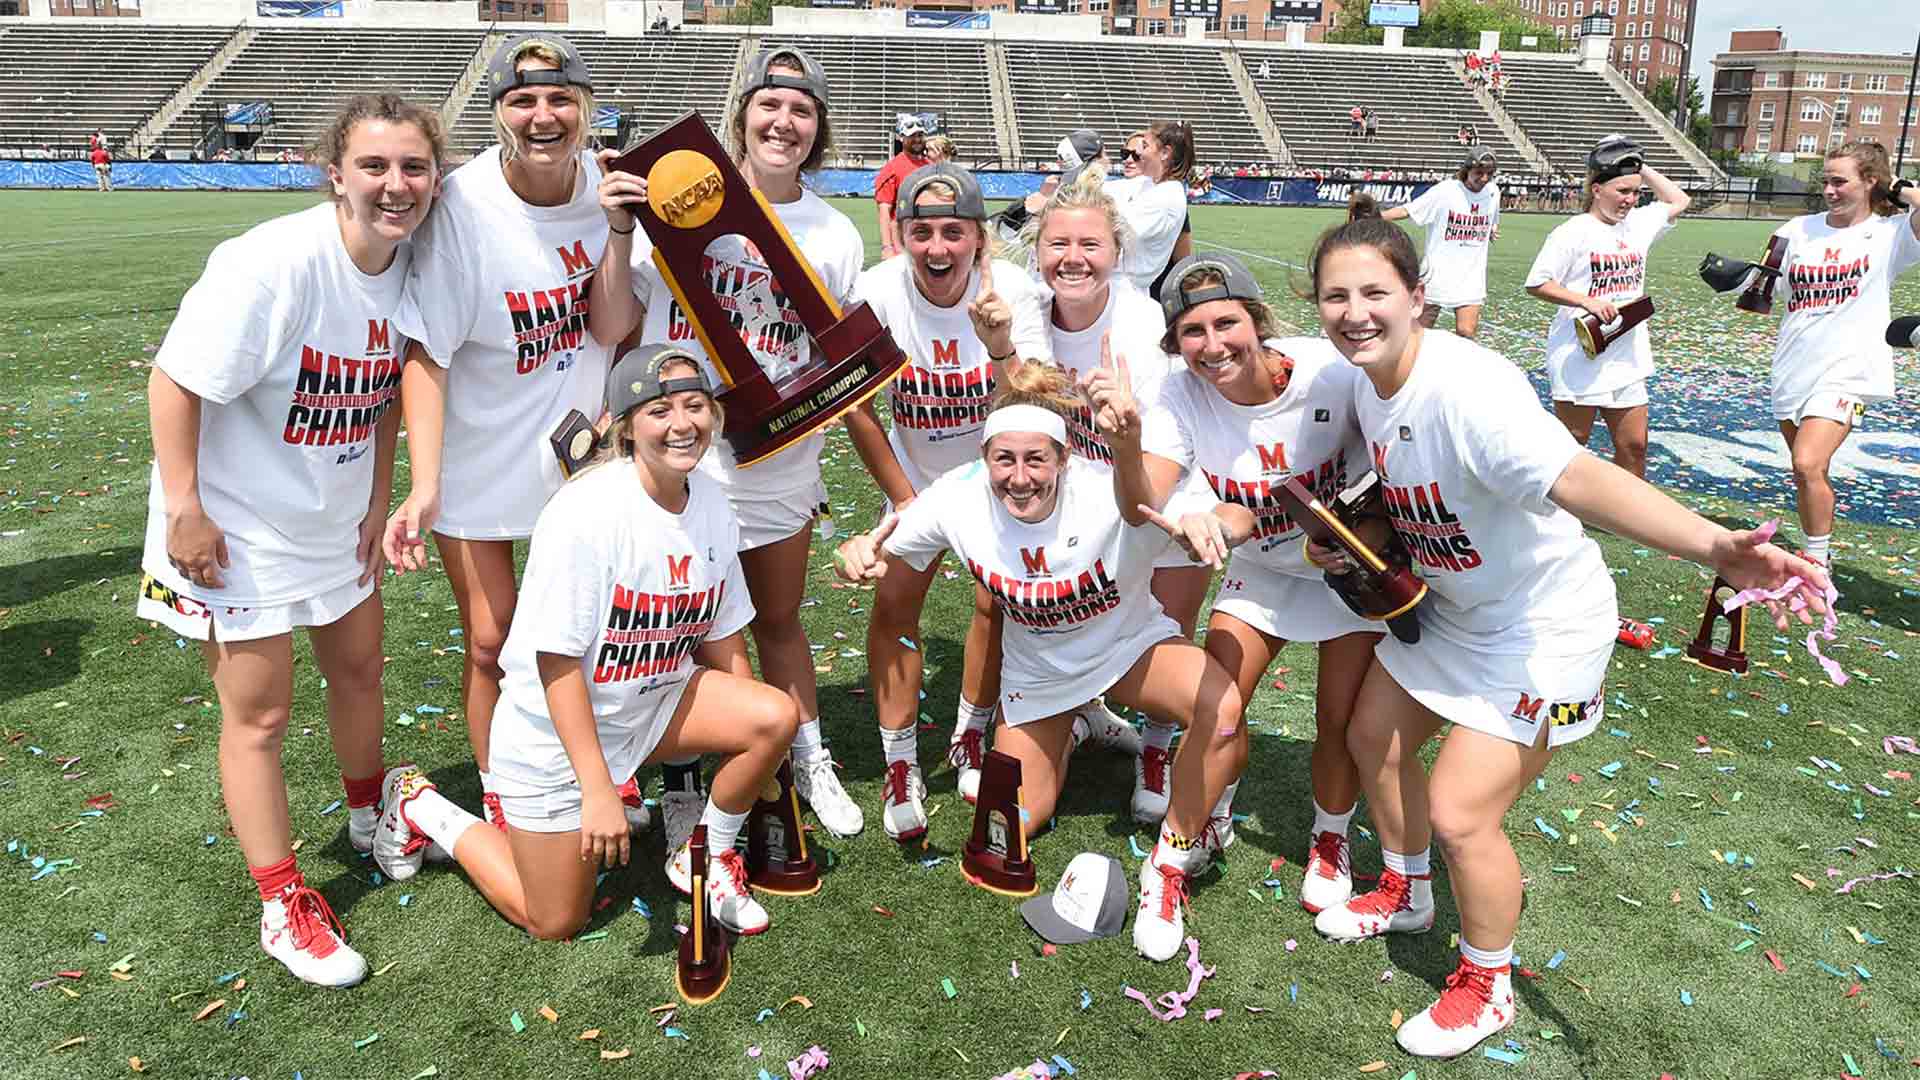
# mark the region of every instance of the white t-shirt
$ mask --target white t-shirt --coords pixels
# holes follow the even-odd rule
[[[745,628],[754,614],[737,555],[739,529],[722,490],[697,472],[689,476],[689,502],[679,515],[663,509],[645,490],[632,460],[616,460],[585,473],[556,493],[539,516],[520,590],[529,601],[517,605],[500,661],[505,674],[491,729],[490,771],[513,782],[547,789],[574,782],[575,772],[553,725],[538,665],[539,652],[579,658],[609,775],[624,780],[643,762],[671,717],[656,705],[678,699],[665,691],[689,680],[698,666],[692,655],[705,641],[723,639]]]
[[[1011,516],[990,488],[985,462],[979,461],[947,473],[902,512],[884,550],[922,571],[944,550],[951,550],[1003,610],[1003,686],[1023,697],[1007,705],[1010,719],[1024,712],[1029,719],[1065,711],[1112,685],[1156,642],[1180,633],[1150,592],[1151,564],[1168,540],[1154,525],[1128,526],[1117,511],[1110,469],[1071,458],[1061,477],[1056,509],[1046,520],[1030,525]]]
[[[1575,294],[1586,294],[1622,306],[1645,295],[1646,262],[1651,245],[1672,226],[1667,205],[1657,202],[1633,210],[1616,225],[1607,225],[1591,213],[1583,213],[1565,221],[1551,232],[1528,273],[1527,288],[1553,281]],[[1648,322],[1641,324],[1594,358],[1587,357],[1576,336],[1575,321],[1587,314],[1582,308],[1561,306],[1556,311],[1547,346],[1547,363],[1554,400],[1609,393],[1651,376],[1654,369]]]
[[[397,327],[423,343],[433,360],[448,369],[441,471],[442,512],[434,531],[462,539],[508,539],[529,536],[543,504],[564,480],[548,437],[570,409],[596,420],[602,410],[610,353],[588,333],[591,281],[609,233],[596,193],[600,174],[590,155],[581,153],[574,197],[563,206],[532,206],[510,190],[496,145],[449,174],[433,212],[414,237],[416,255]]]
[[[1831,227],[1824,213],[1793,218],[1774,232],[1789,244],[1778,294],[1785,306],[1773,359],[1772,384],[1776,417],[1791,418],[1815,391],[1832,391],[1871,401],[1891,398],[1895,391],[1893,354],[1883,337],[1891,317],[1890,292],[1893,279],[1920,261],[1920,240],[1913,235],[1911,211],[1891,217],[1872,216],[1846,230]]]
[[[1142,290],[1134,287],[1116,273],[1110,281],[1108,301],[1100,316],[1086,329],[1067,332],[1047,318],[1054,361],[1076,384],[1082,372],[1098,367],[1101,361],[1101,337],[1107,335],[1116,366],[1123,357],[1128,365],[1132,390],[1143,415],[1152,408],[1162,382],[1181,362],[1161,350],[1160,343],[1166,329],[1161,307]],[[1074,454],[1105,465],[1112,464],[1112,451],[1098,431],[1091,410],[1082,403],[1067,420],[1070,449]]]
[[[1422,274],[1428,302],[1446,306],[1483,304],[1486,298],[1487,261],[1492,235],[1499,223],[1501,193],[1498,183],[1490,182],[1478,193],[1472,192],[1457,178],[1437,183],[1406,206],[1410,220],[1426,230]]]
[[[1110,188],[1120,213],[1135,233],[1133,243],[1124,253],[1118,272],[1130,279],[1144,294],[1167,266],[1188,213],[1186,185],[1179,180],[1163,180],[1157,183],[1138,177],[1128,181],[1118,181]]]
[[[1617,632],[1613,583],[1596,544],[1586,536],[1579,521],[1549,500],[1551,488],[1580,449],[1558,421],[1543,409],[1524,372],[1499,354],[1443,331],[1428,330],[1408,382],[1385,402],[1365,377],[1356,382],[1357,416],[1375,468],[1384,481],[1388,512],[1412,554],[1416,571],[1432,590],[1419,615],[1423,628],[1475,653],[1573,656],[1609,643]]]
[[[1179,463],[1190,477],[1196,468],[1213,500],[1242,506],[1255,513],[1254,535],[1233,554],[1273,571],[1321,583],[1322,571],[1306,562],[1303,552],[1304,535],[1283,508],[1273,490],[1294,476],[1326,501],[1367,471],[1367,458],[1355,415],[1355,385],[1367,379],[1323,338],[1271,339],[1265,344],[1294,359],[1294,368],[1286,389],[1272,402],[1251,406],[1232,403],[1207,382],[1184,368],[1166,378],[1154,408],[1143,416],[1142,451]]]
[[[946,309],[930,303],[914,284],[910,258],[903,254],[866,269],[856,281],[855,297],[868,303],[910,360],[887,389],[892,423],[890,440],[897,454],[930,479],[979,456],[979,433],[990,409],[996,383],[993,362],[975,332],[967,307],[978,294],[977,281],[970,283],[961,300]],[[995,290],[1012,310],[1011,332],[1016,355],[1025,360],[1049,360],[1052,356],[1043,299],[1026,271],[1012,264],[995,259],[993,271]]]
[[[410,248],[401,244],[390,267],[378,276],[363,275],[347,255],[331,202],[258,225],[214,249],[202,276],[186,293],[154,363],[178,384],[201,398],[198,460],[199,496],[207,515],[226,535],[230,564],[222,572],[226,587],[216,590],[188,584],[169,563],[166,552],[166,497],[156,463],[151,475],[142,569],[181,594],[235,607],[277,606],[305,600],[354,582],[363,570],[356,556],[359,526],[369,512],[374,480],[374,432],[383,414],[396,403],[406,340],[390,329],[408,275]]]
[[[716,240],[705,255],[704,282],[685,282],[686,288],[708,287],[732,316],[733,326],[768,376],[777,381],[813,362],[812,339],[760,255],[742,237],[731,235]],[[848,305],[864,258],[864,241],[852,221],[812,192],[804,191],[799,199],[771,206],[836,303]],[[819,479],[819,456],[826,436],[818,432],[742,471],[735,466],[731,449],[718,433],[700,468],[736,498],[804,495],[810,502]],[[646,309],[642,341],[678,345],[701,359],[713,386],[727,385],[709,359],[693,327],[652,260],[653,244],[639,231],[633,245],[634,291]]]

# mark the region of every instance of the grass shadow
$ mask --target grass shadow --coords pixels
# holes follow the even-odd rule
[[[139,571],[141,549],[133,546],[120,546],[94,551],[36,559],[9,566],[0,575],[0,608],[18,607],[76,587],[88,585],[100,579]]]
[[[0,628],[0,668],[7,672],[4,689],[0,689],[0,704],[51,688],[67,685],[80,676],[82,664],[81,644],[96,625],[89,619],[59,618],[32,621]]]

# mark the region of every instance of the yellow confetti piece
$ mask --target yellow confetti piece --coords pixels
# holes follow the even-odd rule
[[[49,1053],[58,1052],[64,1050],[86,1043],[88,1040],[88,1036],[78,1036],[66,1040],[50,1048]]]
[[[1377,1060],[1360,1066],[1358,1071],[1362,1073],[1374,1073],[1382,1071],[1388,1067],[1388,1063],[1383,1060]]]
[[[1856,927],[1850,926],[1845,927],[1857,944],[1864,945],[1867,943],[1861,932]]]
[[[129,982],[133,980],[133,976],[123,971],[109,971],[109,976],[118,981]]]
[[[545,1019],[550,1023],[556,1023],[559,1018],[558,1014],[549,1006],[543,1004],[538,1011],[539,1015]]]
[[[71,999],[78,999],[80,995],[69,987],[63,985],[58,987],[64,995]]]
[[[210,1016],[226,1005],[226,998],[219,998],[202,1007],[192,1019],[196,1022],[202,1021]]]
[[[1063,1042],[1070,1030],[1070,1028],[1063,1028],[1062,1032],[1057,1037],[1054,1043],[1052,1044],[1054,1048],[1058,1048]]]
[[[1391,1015],[1389,1021],[1390,1028],[1396,1030],[1403,1024],[1404,1020],[1403,1012],[1396,1008]]]
[[[601,1029],[595,1028],[585,1030],[577,1037],[579,1041],[590,1041],[598,1039],[602,1033]]]
[[[971,1064],[970,1059],[956,1046],[950,1044],[949,1048],[965,1063]]]
[[[133,1056],[128,1059],[128,1065],[131,1071],[138,1073],[144,1072],[146,1068],[145,1064],[139,1056]]]
[[[1795,872],[1791,876],[1796,882],[1800,884],[1809,891],[1815,891],[1818,887],[1816,883],[1810,879],[1799,873]]]
[[[609,1061],[622,1060],[630,1056],[632,1052],[630,1047],[624,1047],[618,1050],[600,1050],[599,1055],[600,1059],[604,1061]]]
[[[387,963],[378,969],[373,973],[375,977],[383,976],[392,970],[400,961],[394,960]]]
[[[798,1003],[805,1009],[812,1009],[813,1003],[810,999],[803,995],[794,995],[788,999],[782,1006],[783,1010],[786,1005]]]
[[[669,1002],[651,1007],[646,1011],[651,1015],[674,1010],[678,1008],[678,1004],[673,1002]]]

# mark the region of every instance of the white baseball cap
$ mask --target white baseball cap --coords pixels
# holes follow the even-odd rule
[[[1075,856],[1050,894],[1029,899],[1021,905],[1021,916],[1035,932],[1048,941],[1057,944],[1074,944],[1118,935],[1123,928],[1129,899],[1129,886],[1120,863],[1111,856],[1084,852]]]

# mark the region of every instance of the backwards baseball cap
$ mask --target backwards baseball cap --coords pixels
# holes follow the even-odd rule
[[[947,161],[920,166],[901,183],[896,201],[895,218],[900,224],[915,219],[946,218],[959,218],[984,222],[988,216],[981,187],[970,171]],[[917,199],[930,188],[938,185],[949,185],[953,193],[951,199],[918,204]]]
[[[1263,301],[1264,297],[1259,285],[1245,265],[1231,256],[1215,253],[1190,255],[1173,266],[1162,283],[1161,304],[1169,328],[1185,312],[1200,304],[1223,299],[1257,302]],[[1185,287],[1184,282],[1195,270],[1210,270],[1222,277],[1222,282],[1190,288]]]
[[[660,344],[646,344],[629,351],[609,372],[606,390],[609,413],[617,418],[657,398],[684,391],[700,391],[711,394],[711,386],[697,357],[680,347]],[[660,372],[670,364],[683,360],[693,364],[694,374],[662,378]]]
[[[1103,143],[1100,134],[1093,129],[1083,128],[1072,131],[1058,144],[1057,153],[1066,171],[1076,170],[1102,153]]]
[[[898,113],[896,120],[896,135],[903,139],[915,134],[926,135],[930,129],[927,121],[923,114],[915,113]]]
[[[1482,164],[1492,165],[1496,163],[1497,159],[1493,150],[1487,147],[1475,146],[1468,149],[1463,157],[1461,169],[1471,169]]]
[[[1075,944],[1118,935],[1122,931],[1131,895],[1125,874],[1118,861],[1111,856],[1084,852],[1073,858],[1050,895],[1033,897],[1022,904],[1020,913],[1027,924],[1044,939],[1055,944]]]
[[[1603,182],[1639,172],[1644,164],[1645,154],[1641,146],[1631,139],[1619,134],[1611,134],[1604,137],[1590,152],[1587,158],[1588,173]]]
[[[761,89],[784,88],[801,90],[814,98],[823,111],[829,109],[829,87],[826,75],[820,64],[800,48],[789,45],[770,45],[760,50],[749,62],[740,97],[745,100]],[[777,58],[782,58],[783,66],[798,67],[803,74],[797,75],[771,72]]]
[[[491,100],[496,103],[510,91],[526,86],[578,86],[592,92],[593,84],[589,69],[575,46],[563,36],[546,33],[531,33],[514,37],[501,46],[488,62],[487,77]],[[516,70],[517,63],[528,51],[530,46],[542,46],[561,57],[559,69],[536,69]]]

